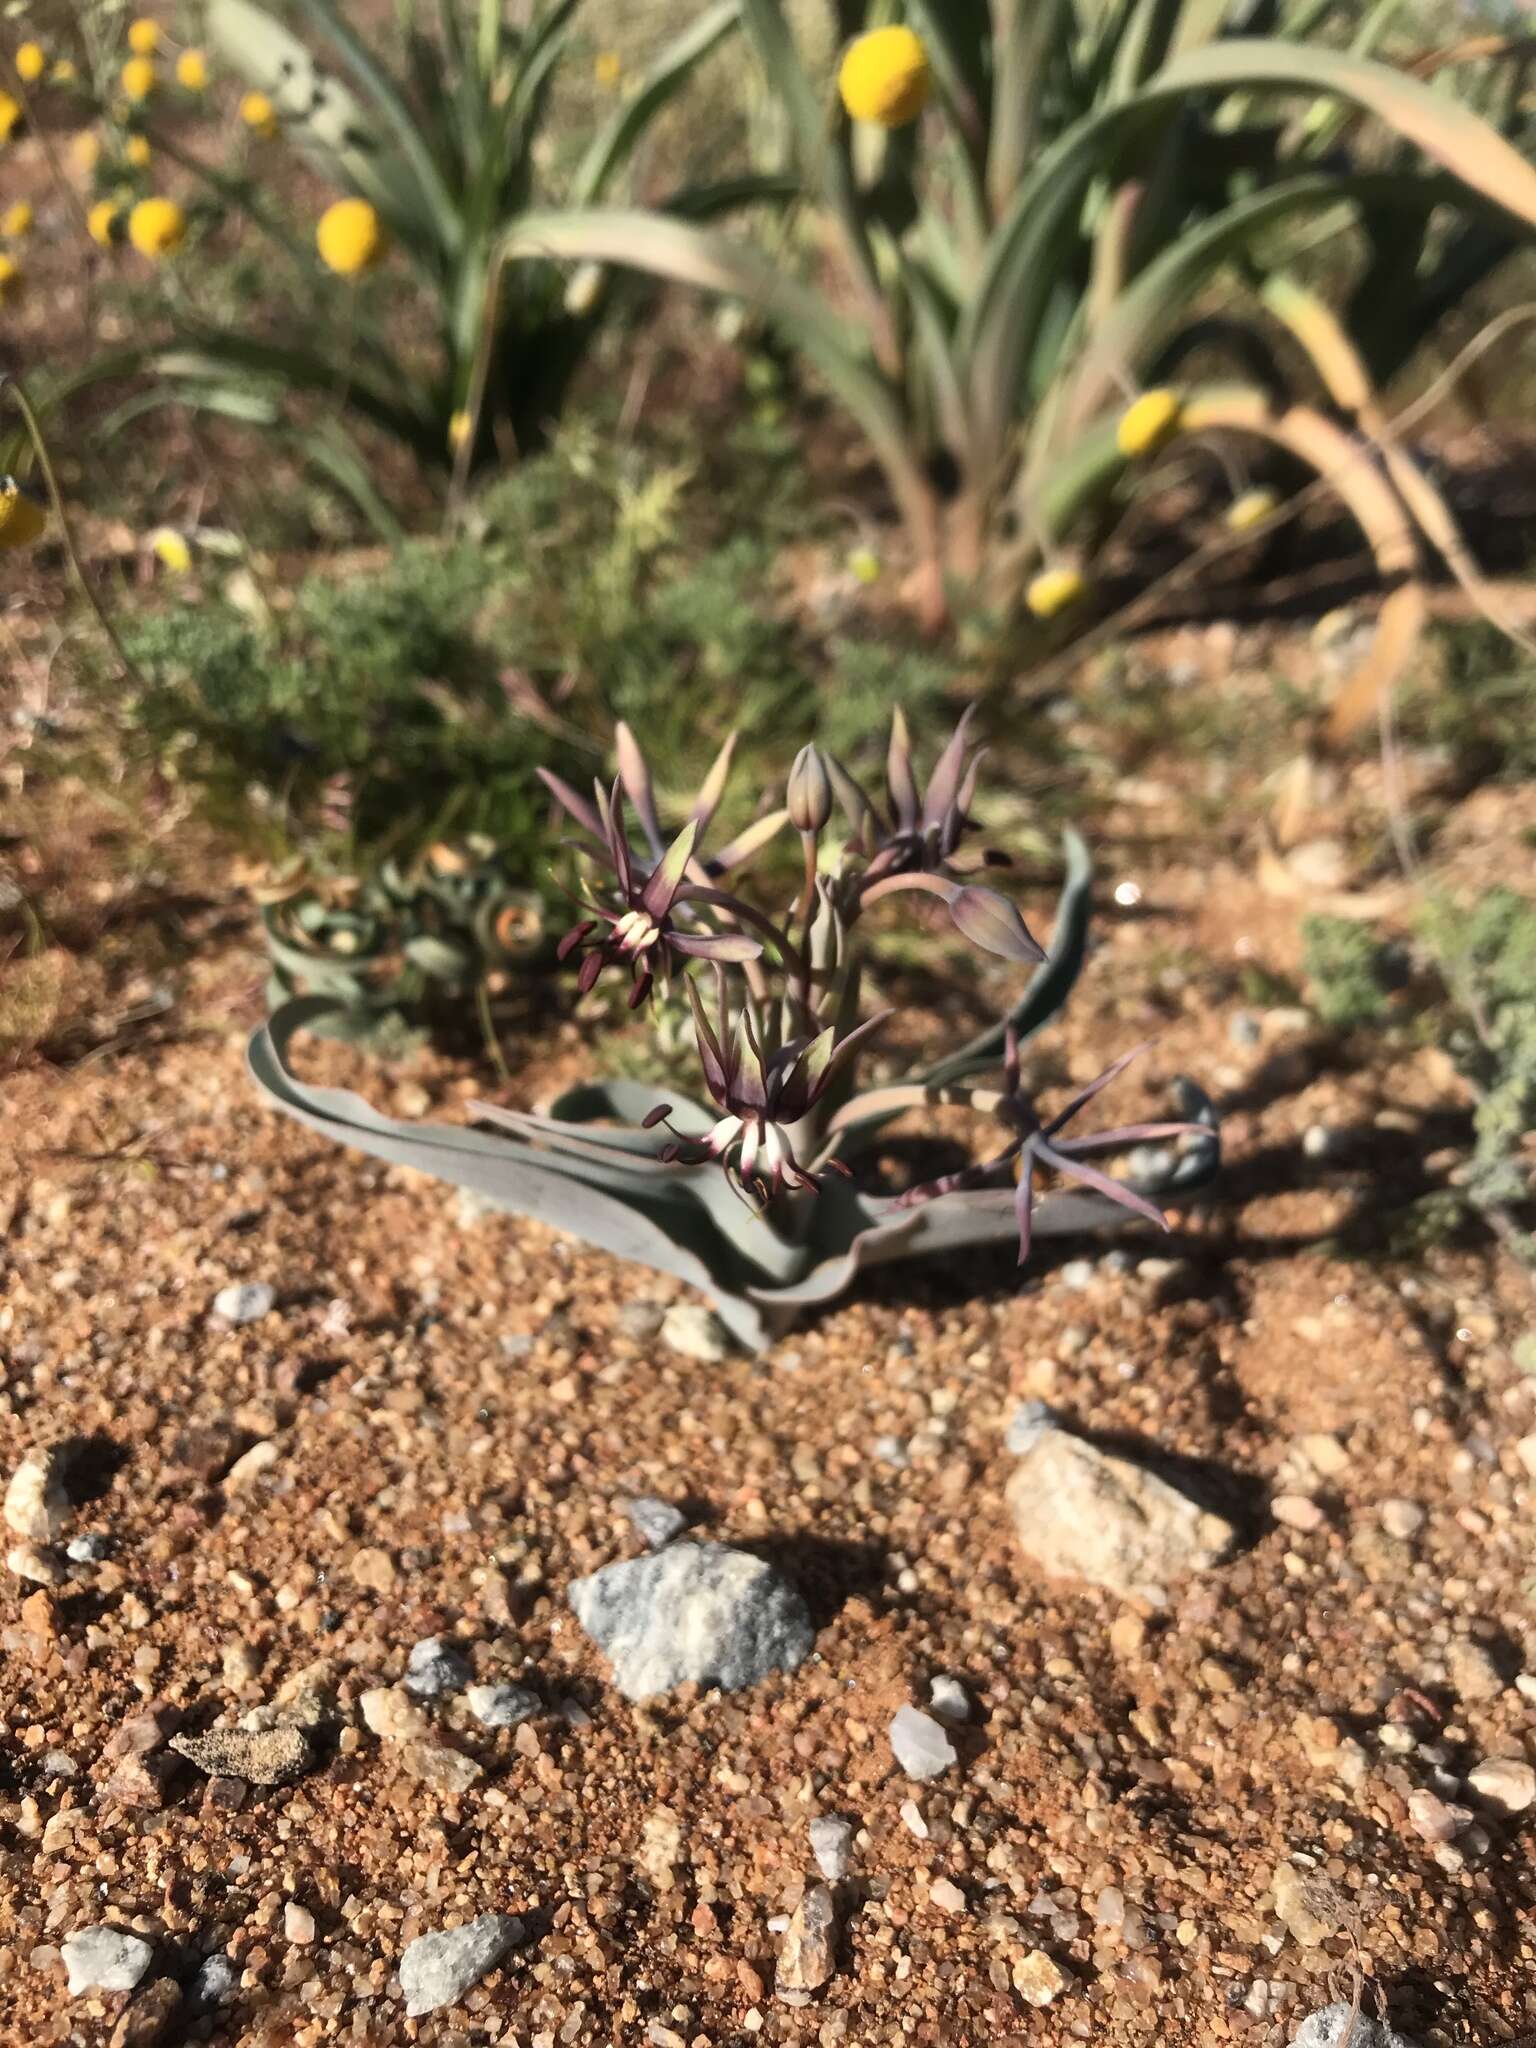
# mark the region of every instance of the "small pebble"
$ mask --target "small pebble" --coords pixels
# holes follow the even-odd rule
[[[1451,1644],[1447,1659],[1450,1680],[1458,1695],[1465,1701],[1477,1703],[1490,1701],[1498,1697],[1505,1689],[1503,1676],[1491,1655],[1482,1646],[1467,1639],[1459,1639]]]
[[[307,1908],[295,1901],[288,1901],[284,1909],[284,1932],[286,1940],[299,1945],[313,1944],[316,1934],[316,1925],[313,1913]]]
[[[1389,2026],[1372,2018],[1345,2002],[1337,2002],[1308,2015],[1292,2038],[1291,2048],[1345,2048],[1346,2041],[1349,2048],[1414,2048],[1412,2044]]]
[[[1076,1259],[1065,1262],[1058,1271],[1056,1277],[1061,1286],[1074,1291],[1083,1291],[1092,1286],[1095,1275],[1094,1263],[1087,1259]]]
[[[1023,1455],[1042,1433],[1059,1425],[1059,1419],[1053,1409],[1044,1401],[1030,1400],[1019,1404],[1010,1416],[1005,1433],[1005,1448],[1013,1455]]]
[[[951,1675],[944,1674],[935,1677],[930,1683],[930,1705],[934,1713],[947,1720],[961,1722],[969,1719],[971,1708],[970,1699],[963,1684]]]
[[[111,1553],[111,1538],[104,1532],[87,1532],[71,1540],[66,1549],[66,1556],[74,1563],[91,1563],[103,1561]]]
[[[524,1933],[522,1923],[513,1917],[489,1913],[457,1928],[418,1937],[407,1946],[401,1957],[399,1972],[408,2017],[414,2018],[452,2005],[499,1964]]]
[[[7,1569],[15,1576],[27,1582],[50,1587],[62,1584],[66,1575],[56,1553],[30,1544],[22,1544],[10,1548],[6,1557]]]
[[[1382,1526],[1386,1533],[1397,1540],[1409,1540],[1423,1528],[1427,1518],[1425,1510],[1417,1503],[1406,1499],[1392,1498],[1381,1503],[1379,1511]]]
[[[907,1829],[916,1839],[927,1841],[931,1833],[920,1805],[910,1797],[901,1803],[899,1810],[899,1816]]]
[[[213,1312],[232,1325],[242,1325],[262,1318],[271,1311],[275,1303],[275,1289],[264,1281],[229,1284],[217,1293],[213,1302]]]
[[[660,1327],[661,1342],[679,1355],[699,1363],[720,1363],[730,1354],[730,1337],[713,1310],[701,1304],[686,1302],[675,1304],[667,1310]]]
[[[203,1959],[194,1977],[190,1989],[192,2001],[198,2006],[211,2010],[231,2003],[239,1989],[241,1972],[238,1966],[225,1954],[217,1952]]]
[[[146,1974],[155,1954],[150,1943],[133,1934],[105,1925],[96,1925],[68,1935],[61,1944],[61,1952],[68,1974],[67,1991],[72,1998],[93,1990],[113,1992],[134,1990]]]
[[[1510,1816],[1525,1812],[1536,1803],[1536,1770],[1521,1758],[1497,1757],[1482,1761],[1469,1772],[1467,1782],[1483,1801],[1497,1812]]]
[[[172,1737],[169,1747],[210,1777],[234,1778],[262,1786],[290,1784],[313,1768],[317,1758],[309,1737],[298,1727],[276,1727],[253,1732],[230,1730]]]
[[[964,1893],[951,1880],[940,1878],[929,1886],[929,1901],[940,1910],[949,1913],[958,1913],[965,1909],[966,1902]]]
[[[1336,1150],[1336,1133],[1325,1124],[1314,1124],[1304,1132],[1302,1142],[1304,1156],[1316,1160],[1326,1159]]]
[[[644,1496],[625,1501],[624,1511],[639,1536],[654,1550],[659,1550],[688,1527],[687,1517],[674,1505],[652,1496]]]
[[[1044,1951],[1034,1950],[1014,1964],[1012,1975],[1013,1987],[1028,2005],[1045,2008],[1066,1989],[1067,1979],[1059,1965]]]
[[[834,1816],[820,1816],[810,1821],[809,1834],[811,1850],[822,1876],[829,1883],[839,1882],[847,1875],[850,1865],[854,1827],[848,1820]]]
[[[816,1991],[828,1981],[834,1968],[836,1939],[836,1914],[833,1896],[826,1884],[807,1887],[784,1932],[776,1969],[776,1989],[780,1994]]]
[[[1305,1533],[1316,1531],[1325,1521],[1324,1512],[1315,1501],[1304,1495],[1279,1495],[1271,1501],[1271,1511],[1275,1520],[1287,1527]]]
[[[378,1687],[363,1692],[358,1698],[358,1709],[368,1730],[383,1740],[402,1742],[420,1738],[427,1733],[430,1725],[425,1714],[400,1687]]]
[[[417,1642],[410,1651],[404,1683],[405,1689],[418,1699],[436,1699],[463,1691],[473,1680],[473,1671],[467,1660],[459,1650],[439,1637],[431,1637]]]
[[[483,1726],[494,1729],[515,1726],[539,1714],[541,1710],[541,1702],[537,1694],[525,1687],[510,1683],[494,1683],[468,1687],[465,1697],[470,1711]]]
[[[70,1503],[62,1481],[67,1452],[62,1445],[30,1450],[13,1473],[4,1495],[3,1514],[7,1528],[30,1544],[49,1545],[62,1533],[70,1511]]]
[[[932,1779],[948,1769],[958,1760],[955,1747],[941,1725],[929,1715],[910,1705],[903,1705],[893,1717],[889,1730],[889,1738],[897,1763],[908,1776],[920,1780]]]
[[[1232,1014],[1228,1023],[1228,1036],[1234,1046],[1246,1048],[1259,1044],[1262,1036],[1262,1028],[1258,1020],[1247,1012],[1239,1011]]]

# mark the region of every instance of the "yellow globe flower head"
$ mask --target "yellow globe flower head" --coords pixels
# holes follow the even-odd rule
[[[87,215],[88,230],[92,239],[102,248],[109,249],[122,238],[122,208],[114,199],[103,199],[92,205]]]
[[[127,41],[131,51],[142,56],[152,55],[159,47],[161,33],[159,24],[151,18],[141,17],[131,23],[127,32]]]
[[[140,201],[133,207],[128,224],[129,240],[138,252],[154,261],[175,253],[184,240],[187,223],[183,209],[175,201],[165,197],[153,196]]]
[[[77,68],[73,61],[67,58],[61,58],[55,62],[50,75],[53,83],[62,85],[74,83],[78,75]]]
[[[81,130],[73,137],[69,145],[69,158],[74,169],[82,176],[89,176],[94,170],[100,157],[101,145],[99,136],[93,130]]]
[[[1230,504],[1224,521],[1229,530],[1238,533],[1250,531],[1266,522],[1277,508],[1279,500],[1275,491],[1264,487],[1256,487],[1242,493]]]
[[[594,79],[599,86],[610,90],[618,86],[623,76],[622,60],[616,51],[605,50],[598,53],[594,60],[593,69]]]
[[[40,537],[47,525],[47,514],[45,506],[11,475],[0,475],[0,550],[15,550],[31,545]]]
[[[852,119],[886,128],[903,127],[918,117],[929,97],[931,77],[926,49],[921,39],[907,26],[890,26],[868,32],[852,42],[842,58],[837,81],[843,105]]]
[[[0,144],[10,141],[23,123],[24,111],[20,103],[9,93],[0,90]]]
[[[1182,408],[1179,394],[1165,387],[1146,391],[1130,405],[1117,423],[1116,440],[1120,452],[1128,458],[1144,457],[1154,453],[1163,446],[1178,426]]]
[[[174,575],[188,574],[192,565],[191,549],[184,535],[175,529],[163,527],[150,536],[151,549],[161,564]]]
[[[25,83],[34,83],[42,77],[47,67],[47,58],[42,46],[34,41],[23,42],[17,49],[14,58],[14,66],[17,76]]]
[[[31,232],[34,222],[34,210],[29,202],[22,200],[14,203],[0,215],[0,233],[9,239],[21,239]]]
[[[22,280],[22,272],[14,259],[0,252],[0,303],[6,302],[20,291]]]
[[[122,67],[120,81],[126,97],[132,102],[141,102],[149,98],[157,83],[156,67],[150,58],[141,55],[132,57]]]
[[[274,137],[278,130],[278,119],[275,107],[269,97],[264,93],[253,91],[244,95],[239,104],[240,119],[256,135],[264,139]]]
[[[881,561],[876,551],[867,546],[853,548],[847,559],[848,569],[858,583],[869,587],[878,581],[881,573]]]
[[[466,409],[459,409],[454,412],[449,421],[447,439],[450,450],[457,453],[470,438],[473,424],[470,412]]]
[[[148,138],[142,135],[135,134],[128,137],[125,146],[125,157],[128,164],[135,168],[145,168],[151,163],[152,151]]]
[[[1031,613],[1042,619],[1051,619],[1086,597],[1088,585],[1082,575],[1075,568],[1057,567],[1043,570],[1029,584],[1025,594],[1026,603]]]
[[[380,260],[387,249],[387,234],[375,209],[368,201],[358,198],[348,198],[333,203],[321,217],[316,230],[316,244],[322,260],[332,271],[344,276],[362,274]]]
[[[208,69],[205,55],[200,49],[190,48],[183,51],[177,59],[175,75],[179,84],[187,91],[200,92],[206,89],[208,82]]]

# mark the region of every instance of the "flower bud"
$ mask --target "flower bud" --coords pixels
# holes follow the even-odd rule
[[[800,750],[791,769],[787,790],[787,804],[792,824],[804,835],[815,836],[825,829],[831,817],[833,798],[831,782],[825,762],[816,745],[808,744]]]

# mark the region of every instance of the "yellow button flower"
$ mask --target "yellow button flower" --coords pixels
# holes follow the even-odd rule
[[[843,104],[852,119],[888,128],[902,127],[917,118],[927,101],[931,83],[927,52],[920,38],[908,27],[892,26],[873,30],[857,38],[844,53],[837,80]]]
[[[263,138],[270,138],[278,132],[278,120],[276,110],[271,100],[263,93],[253,91],[244,95],[239,104],[239,114],[243,123],[257,135]]]
[[[387,238],[376,210],[369,202],[358,197],[335,201],[322,216],[316,229],[316,244],[323,262],[333,271],[341,275],[356,275],[372,267],[385,253]]]
[[[1257,487],[1240,494],[1231,504],[1226,515],[1226,526],[1234,532],[1246,532],[1264,523],[1276,509],[1278,502],[1277,493],[1267,488]]]
[[[14,67],[17,75],[24,83],[34,83],[42,77],[47,66],[46,54],[41,46],[34,41],[23,42],[17,49],[14,58]]]
[[[142,16],[131,23],[127,32],[127,39],[130,50],[141,56],[150,56],[157,50],[160,40],[160,28],[156,20]]]
[[[30,232],[34,224],[34,209],[28,201],[21,200],[14,203],[0,215],[0,233],[10,239],[21,239]]]
[[[1181,401],[1177,392],[1160,388],[1145,392],[1133,402],[1119,420],[1116,431],[1117,446],[1122,454],[1129,458],[1143,457],[1156,452],[1176,429],[1181,414]]]
[[[10,256],[0,253],[0,302],[7,302],[19,292],[22,280],[22,274],[18,265]]]
[[[156,196],[142,200],[135,205],[129,217],[128,234],[133,247],[146,257],[158,259],[173,253],[180,247],[186,232],[186,217],[181,207],[169,198]]]
[[[152,155],[151,146],[147,138],[142,135],[130,135],[125,143],[125,155],[127,163],[136,168],[143,168],[149,165]]]
[[[92,239],[103,248],[111,248],[120,235],[121,227],[121,208],[117,201],[110,199],[103,199],[92,205],[87,215],[88,230]]]
[[[596,83],[606,89],[613,89],[620,83],[623,73],[622,61],[618,53],[611,50],[603,50],[594,59],[593,72]]]
[[[1087,593],[1087,582],[1077,570],[1058,567],[1044,570],[1031,581],[1026,592],[1026,605],[1037,618],[1050,619],[1080,601]]]
[[[11,140],[23,118],[23,110],[19,102],[10,94],[0,90],[0,145]]]
[[[123,91],[130,101],[141,102],[147,99],[153,91],[157,82],[156,66],[147,56],[133,56],[124,64],[120,76]]]
[[[149,538],[152,551],[164,567],[175,575],[186,574],[192,567],[192,557],[190,547],[185,537],[174,529],[161,527]]]
[[[850,572],[858,583],[868,586],[878,582],[881,572],[881,563],[878,554],[866,545],[852,550],[848,557],[847,565]]]
[[[0,550],[13,550],[28,546],[39,538],[47,524],[46,508],[11,475],[0,476]]]
[[[76,66],[72,60],[62,57],[54,63],[51,74],[52,82],[59,85],[74,83],[78,75]]]
[[[95,168],[100,156],[101,145],[99,136],[93,130],[80,130],[71,140],[68,147],[69,159],[74,169],[83,176],[89,176]]]
[[[449,421],[447,437],[449,448],[456,453],[469,438],[472,428],[471,415],[467,409],[459,409],[454,412]]]
[[[176,77],[179,84],[188,91],[202,92],[208,84],[208,69],[205,55],[200,49],[190,48],[183,51],[178,58],[176,66]]]

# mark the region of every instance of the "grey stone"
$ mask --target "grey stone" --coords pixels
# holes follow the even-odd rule
[[[192,1999],[197,2005],[211,2010],[231,2003],[240,1985],[241,1972],[239,1966],[222,1952],[216,1952],[203,1959],[190,1986]]]
[[[1030,1449],[1043,1431],[1059,1426],[1057,1416],[1047,1403],[1037,1400],[1021,1402],[1010,1416],[1005,1433],[1005,1448],[1015,1456],[1023,1455]]]
[[[457,1648],[437,1637],[417,1641],[410,1652],[404,1682],[405,1689],[418,1699],[436,1699],[464,1691],[472,1681],[473,1673],[468,1661]]]
[[[634,1701],[663,1693],[688,1681],[734,1689],[755,1684],[774,1671],[794,1671],[814,1647],[814,1631],[801,1594],[772,1567],[753,1555],[718,1543],[675,1543],[647,1557],[615,1563],[571,1584],[568,1597],[579,1623],[612,1663],[615,1682],[624,1696]]]
[[[500,1914],[486,1914],[460,1927],[419,1937],[408,1945],[402,1955],[399,1968],[400,1984],[405,1994],[407,2017],[417,2017],[457,2003],[464,1993],[497,1966],[524,1934],[521,1920]]]
[[[944,1728],[929,1715],[910,1705],[903,1705],[893,1717],[889,1730],[889,1737],[896,1760],[908,1777],[925,1781],[941,1774],[957,1761],[957,1752]]]
[[[111,1538],[104,1532],[92,1531],[75,1538],[66,1546],[66,1555],[74,1563],[89,1563],[101,1561],[109,1555],[112,1547]]]
[[[469,1687],[466,1696],[466,1702],[471,1712],[482,1725],[492,1729],[515,1726],[541,1712],[541,1702],[537,1694],[525,1687],[510,1683],[493,1683]]]
[[[812,1854],[824,1879],[831,1883],[840,1882],[848,1873],[854,1829],[851,1821],[835,1816],[820,1816],[810,1822],[808,1831]]]
[[[1049,1575],[1080,1579],[1118,1594],[1164,1606],[1168,1581],[1216,1564],[1229,1549],[1237,1533],[1231,1524],[1143,1465],[1105,1452],[1060,1428],[1048,1428],[1035,1436],[1008,1485],[1006,1496],[1021,1549]]]
[[[1250,1048],[1259,1044],[1262,1036],[1262,1028],[1258,1019],[1248,1012],[1239,1011],[1232,1014],[1228,1023],[1228,1034],[1233,1045],[1243,1048]]]
[[[213,1304],[214,1313],[232,1324],[239,1325],[258,1320],[270,1312],[275,1302],[275,1289],[267,1282],[246,1282],[228,1285],[216,1294]]]
[[[150,1968],[154,1952],[150,1943],[131,1933],[106,1925],[94,1925],[68,1935],[60,1945],[68,1974],[67,1991],[72,1998],[93,1990],[113,1992],[134,1990]]]
[[[1386,2024],[1369,2017],[1363,2012],[1355,2013],[1349,2004],[1337,2002],[1314,2012],[1306,2018],[1292,2038],[1291,2048],[1345,2048],[1346,2041],[1349,2048],[1414,2048],[1414,2044]]]
[[[653,1550],[660,1550],[687,1527],[687,1517],[674,1505],[650,1495],[625,1501],[624,1511],[636,1531]]]

